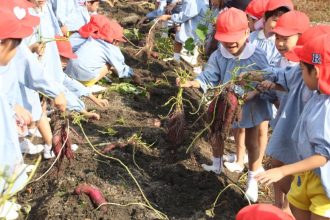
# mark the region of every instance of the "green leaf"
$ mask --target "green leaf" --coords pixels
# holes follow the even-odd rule
[[[196,34],[201,41],[204,42],[206,40],[206,36],[202,30],[198,29],[196,30]]]
[[[187,51],[192,52],[194,50],[195,46],[193,38],[190,38],[186,40],[184,47]]]

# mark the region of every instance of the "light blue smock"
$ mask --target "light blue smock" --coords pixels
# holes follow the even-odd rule
[[[293,131],[292,138],[294,142],[294,147],[299,160],[302,160],[316,154],[321,155],[327,158],[327,163],[323,166],[314,170],[314,171],[320,178],[327,197],[330,199],[330,134],[330,95],[321,94],[316,91],[305,106],[303,111]]]
[[[58,21],[60,26],[65,26],[67,27],[69,31],[78,31],[83,25],[87,24],[90,20],[90,16],[87,9],[85,5],[83,4],[78,0],[51,0],[52,9]]]
[[[279,63],[282,56],[281,55],[277,49],[275,45],[275,35],[273,35],[267,38],[266,37],[263,30],[258,30],[260,31],[255,31],[250,34],[249,39],[249,43],[250,41],[253,45],[254,44],[264,50],[266,53],[267,58],[270,64],[270,65],[274,66],[278,63]]]
[[[0,158],[0,174],[3,170],[8,177],[12,177],[16,176],[16,180],[12,188],[9,193],[13,193],[19,191],[24,187],[27,182],[28,178],[26,172],[22,171],[22,165],[24,164],[19,144],[18,138],[18,134],[16,128],[16,122],[12,108],[7,101],[7,97],[1,93],[0,96]],[[9,187],[5,183],[4,179],[0,177],[0,192],[3,192],[4,188]]]
[[[99,76],[101,69],[107,64],[112,65],[117,72],[120,78],[125,78],[133,76],[133,71],[130,67],[125,64],[125,58],[121,52],[119,47],[112,45],[112,44],[100,39],[94,39],[90,36],[87,40],[86,38],[85,41],[79,48],[75,53],[78,56],[77,59],[71,59],[69,62],[65,71],[68,75],[75,79],[79,81],[89,81],[94,79]]]
[[[195,32],[199,24],[205,24],[205,14],[209,8],[208,9],[209,1],[207,0],[183,0],[182,3],[182,11],[178,13],[174,14],[172,14],[171,19],[174,23],[177,23],[181,25],[180,30],[176,33],[175,40],[180,43],[184,44],[185,43],[187,39],[192,38],[194,39],[195,43],[199,43],[199,39]]]
[[[261,70],[265,69],[269,67],[265,52],[259,48],[254,45],[247,43],[243,51],[239,57],[235,57],[228,52],[222,45],[211,55],[206,65],[204,71],[195,79],[200,82],[201,88],[205,91],[210,87],[215,87],[221,84],[228,82],[232,77],[231,73],[235,67],[246,67],[253,64],[251,67],[245,68],[240,69],[237,73],[238,75],[244,72],[254,70]],[[270,120],[272,115],[271,104],[266,100],[264,100],[257,96],[243,105],[242,117],[241,121],[237,125],[238,127],[243,128],[249,128],[254,127],[258,125],[262,122],[266,120]]]
[[[165,10],[167,5],[173,3],[173,2],[177,2],[177,0],[160,0],[158,8],[148,13],[146,16],[149,20],[152,20],[158,18],[160,16],[165,14]],[[177,13],[179,13],[182,9],[182,5],[181,3],[177,3],[176,7],[173,9],[172,14]]]
[[[40,60],[42,67],[47,75],[47,77],[50,81],[54,81],[54,86],[58,86],[65,94],[67,102],[67,109],[71,111],[77,111],[79,112],[85,109],[84,103],[75,95],[70,92],[68,88],[64,87],[65,81],[68,79],[65,73],[63,72],[59,54],[55,40],[47,43],[45,48],[44,53]],[[32,36],[29,37],[24,40],[28,45],[30,45],[40,40],[40,33],[43,39],[55,38],[53,37],[57,35],[60,30],[56,19],[51,8],[51,4],[46,4],[42,10],[31,9],[31,14],[35,15],[40,17],[40,25],[37,27]],[[86,93],[83,90],[82,93]],[[82,87],[76,88],[78,89]]]
[[[308,89],[303,80],[301,74],[301,69],[299,65],[297,65],[291,68],[290,68],[283,72],[278,72],[276,77],[274,78],[274,82],[279,84],[284,87],[288,92],[285,104],[281,110],[277,122],[270,139],[267,147],[266,154],[277,160],[281,161],[286,164],[293,163],[298,161],[294,148],[293,149],[294,144],[291,138],[291,135],[304,108],[305,105],[311,97],[313,93],[312,91]]]

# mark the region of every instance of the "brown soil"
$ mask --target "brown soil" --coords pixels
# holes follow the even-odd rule
[[[185,151],[204,124],[200,121],[194,124],[199,115],[189,115],[189,106],[185,106],[187,124],[184,143],[178,148],[173,148],[166,140],[166,120],[159,117],[168,115],[169,107],[161,107],[176,92],[174,68],[178,66],[172,63],[166,63],[153,59],[146,63],[144,58],[138,58],[134,55],[137,51],[128,44],[123,46],[127,64],[134,68],[135,72],[140,74],[145,85],[158,80],[165,80],[164,74],[171,85],[149,87],[147,96],[131,95],[122,95],[116,92],[108,92],[102,95],[111,102],[110,108],[103,110],[99,109],[87,102],[90,109],[97,109],[101,114],[101,121],[83,122],[83,128],[93,144],[114,142],[141,133],[143,141],[149,144],[153,144],[150,150],[130,144],[123,148],[117,148],[107,154],[119,159],[126,164],[140,185],[147,198],[156,209],[166,214],[169,219],[209,219],[205,211],[210,208],[219,192],[231,182],[245,187],[244,176],[234,175],[227,171],[219,176],[203,171],[200,163],[210,163],[210,148],[203,140],[199,140],[188,155]],[[65,158],[62,165],[62,170],[58,173],[55,166],[45,177],[38,181],[30,184],[18,195],[19,203],[31,206],[31,211],[23,216],[29,219],[124,219],[159,219],[155,212],[139,205],[131,205],[123,207],[112,205],[107,205],[107,211],[95,210],[92,203],[87,196],[83,195],[78,196],[73,193],[76,186],[85,182],[96,186],[102,191],[108,202],[122,204],[145,202],[137,186],[123,166],[113,160],[98,156],[82,137],[83,141],[70,164]],[[241,192],[231,187],[222,194],[215,209],[215,219],[234,219],[237,211],[247,204]],[[110,15],[119,21],[130,16],[141,16],[147,12],[144,6],[119,3],[116,8],[103,10],[105,14]],[[200,95],[199,91],[187,89],[184,96],[197,106]],[[49,167],[53,161],[42,161],[34,178],[40,177]],[[110,127],[119,132],[112,136],[99,133]],[[260,202],[271,202],[268,191],[264,189]],[[228,150],[232,151],[232,144],[227,143]],[[102,145],[95,148],[101,150],[106,146]],[[83,135],[79,128],[75,127],[78,133]],[[134,164],[133,155],[136,163],[141,169]]]

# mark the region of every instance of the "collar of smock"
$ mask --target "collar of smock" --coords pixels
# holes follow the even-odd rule
[[[289,60],[285,57],[281,57],[279,65],[281,68],[284,67],[290,66],[294,66],[299,64],[299,62],[294,62]]]
[[[221,43],[220,47],[220,51],[222,55],[223,56],[228,59],[230,59],[237,58],[241,60],[243,59],[247,59],[251,57],[254,53],[256,49],[256,47],[255,45],[248,42],[247,42],[245,47],[241,54],[239,56],[235,56],[233,55],[225,49]]]
[[[258,39],[263,40],[268,40],[276,42],[275,41],[276,37],[275,34],[272,34],[270,37],[266,38],[264,31],[265,30],[260,30],[258,33]]]

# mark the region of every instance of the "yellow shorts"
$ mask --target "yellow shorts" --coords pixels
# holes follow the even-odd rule
[[[291,188],[287,196],[289,202],[294,206],[302,210],[309,211],[317,215],[330,218],[330,199],[326,195],[322,185],[319,177],[312,171],[308,171],[295,175],[291,185]]]
[[[99,80],[99,76],[97,76],[97,77],[91,80],[87,81],[78,81],[87,87],[90,87],[96,84],[96,82],[100,81]]]

